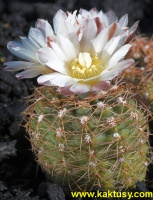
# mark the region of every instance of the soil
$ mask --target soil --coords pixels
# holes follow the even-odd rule
[[[64,193],[61,187],[48,181],[45,176],[45,175],[35,161],[35,158],[31,150],[31,146],[24,128],[25,127],[19,126],[22,120],[21,114],[27,107],[25,100],[33,91],[34,86],[37,86],[36,79],[24,80],[18,80],[14,77],[14,73],[7,72],[3,71],[3,63],[6,61],[18,60],[7,50],[7,42],[13,40],[19,40],[19,36],[26,36],[31,26],[34,26],[37,19],[40,18],[46,19],[52,24],[52,18],[59,9],[73,11],[80,8],[90,9],[90,8],[95,7],[99,10],[107,11],[112,10],[120,17],[125,13],[129,13],[129,24],[132,25],[135,21],[140,20],[138,32],[150,36],[153,32],[153,0],[147,0],[92,0],[85,1],[81,0],[44,0],[46,1],[28,0],[21,1],[13,0],[0,0],[0,81],[0,199],[5,200],[54,200],[71,200],[70,196]],[[150,165],[147,172],[148,182],[146,183],[137,183],[135,191],[153,191],[153,167]],[[151,144],[153,144],[153,139],[150,138]]]

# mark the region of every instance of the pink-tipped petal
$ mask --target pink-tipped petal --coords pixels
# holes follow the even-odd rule
[[[138,20],[129,30],[129,34],[125,42],[126,45],[127,43],[128,45],[129,41],[130,43],[133,38],[135,34],[135,32],[138,26],[139,22]]]
[[[41,31],[46,38],[48,37],[52,37],[54,34],[53,30],[51,26],[48,22],[47,20],[42,19],[38,19],[36,23],[35,27]]]
[[[95,21],[97,28],[97,34],[99,34],[104,27],[104,26],[99,17],[97,17],[96,16]]]
[[[109,40],[113,37],[117,36],[119,32],[120,28],[120,27],[118,23],[114,23],[112,24],[108,27],[109,29],[109,33],[108,40]]]
[[[94,91],[98,91],[96,92],[103,90],[108,90],[110,87],[110,81],[101,81],[97,83],[93,86],[92,86],[91,90]]]
[[[71,91],[76,94],[80,94],[85,93],[90,91],[91,87],[92,86],[85,84],[77,83],[75,84],[70,87],[70,91]]]
[[[134,32],[133,32],[129,34],[124,44],[126,44],[130,43],[133,38],[135,34]]]
[[[62,95],[69,96],[73,94],[74,94],[74,93],[70,91],[70,86],[66,87],[60,88],[60,92]]]

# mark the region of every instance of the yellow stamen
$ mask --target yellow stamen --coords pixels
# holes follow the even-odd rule
[[[93,58],[89,53],[85,52],[83,53],[81,52],[78,57],[78,58],[72,61],[70,68],[70,75],[75,78],[83,79],[87,79],[98,75],[104,70],[103,67],[101,60],[95,55]]]

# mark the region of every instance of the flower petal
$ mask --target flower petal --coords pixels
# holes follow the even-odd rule
[[[122,16],[118,22],[121,28],[122,27],[126,27],[128,23],[128,15],[126,14],[123,16]]]
[[[109,69],[113,66],[117,64],[117,61],[118,63],[121,59],[125,58],[124,57],[127,53],[132,45],[128,44],[127,44],[123,46],[119,49],[119,50],[114,53],[110,59],[107,66],[107,69]]]
[[[129,30],[129,34],[125,42],[125,44],[129,43],[133,38],[135,30],[137,29],[139,22],[138,20]]]
[[[138,26],[139,22],[138,20],[137,22],[135,22],[133,26],[129,29],[130,34],[131,33],[135,32]]]
[[[111,10],[112,11],[108,11],[106,14],[106,16],[107,16],[109,20],[109,24],[113,24],[111,23],[117,22],[118,19],[114,12]]]
[[[111,24],[109,27],[109,36],[108,39],[109,37],[108,41],[109,40],[113,37],[118,35],[120,29],[119,24],[115,22],[116,23]]]
[[[102,30],[92,42],[95,52],[98,53],[102,51],[108,40],[108,33],[109,29],[107,28],[106,28]]]
[[[96,37],[97,33],[97,27],[96,23],[94,19],[86,19],[85,21],[84,19],[83,28],[83,32],[82,37],[80,43],[81,51],[84,52],[90,52],[91,46],[91,40],[92,40]]]
[[[124,44],[125,46],[125,42],[127,38],[128,31],[123,34],[122,35],[120,38],[120,40],[115,51],[116,51],[122,47]]]
[[[132,59],[126,59],[128,60],[124,60],[119,62],[114,66],[110,69],[110,71],[114,71],[115,70],[116,71],[117,69],[120,73],[122,71],[133,64],[134,64],[134,60]]]
[[[89,11],[86,10],[81,8],[79,11],[79,13],[80,13],[82,17],[86,18],[90,17],[90,15]]]
[[[67,35],[67,31],[65,27],[65,21],[67,17],[65,13],[61,10],[59,10],[56,14],[53,19],[54,30],[57,36],[59,34]]]
[[[68,61],[68,60],[60,47],[57,43],[53,42],[52,41],[51,46],[55,53],[60,59],[60,60],[64,61],[62,62]]]
[[[71,60],[75,58],[76,58],[76,53],[75,49],[73,45],[68,38],[66,38],[61,35],[60,34],[59,38],[61,45],[63,51],[68,59]]]
[[[106,90],[109,89],[110,85],[110,82],[108,81],[101,81],[92,86],[91,90],[93,91],[97,91],[97,92],[102,90]]]
[[[35,52],[41,47],[38,45],[39,44],[35,42],[32,38],[20,37],[25,48],[30,50],[34,52]]]
[[[42,19],[38,19],[36,23],[35,27],[41,31],[46,38],[48,37],[52,37],[54,34],[53,30],[51,26],[48,22],[47,20]]]
[[[36,69],[29,69],[31,70],[27,70],[20,73],[16,74],[16,77],[19,79],[32,78],[33,78],[41,74],[41,71],[39,71]]]
[[[120,62],[115,65],[110,70],[106,70],[102,72],[99,78],[99,81],[106,81],[111,80],[118,75],[125,69],[130,66],[134,63],[134,60],[132,59],[127,59],[129,60],[124,60]]]
[[[42,32],[39,30],[35,28],[30,28],[29,34],[28,37],[33,39],[40,47],[40,48],[43,47],[47,46],[46,39]]]
[[[51,68],[52,69],[56,71],[61,73],[66,74],[66,71],[65,67],[64,62],[63,63],[55,53],[52,48],[46,47],[44,48],[40,49],[37,51],[38,61],[39,59],[40,63],[45,64]]]
[[[37,81],[38,81],[39,85],[40,84],[46,85],[47,82],[47,85],[50,85],[48,84],[61,87],[65,87],[73,84],[76,83],[75,79],[72,78],[72,77],[60,74],[61,73],[55,73],[57,72],[47,75],[43,75],[39,77]]]
[[[70,91],[71,91],[76,94],[80,94],[85,93],[90,91],[91,87],[90,85],[79,83],[77,83],[75,84],[70,87]]]
[[[37,58],[34,52],[31,51],[25,48],[23,44],[18,42],[10,41],[9,43],[8,41],[7,47],[10,52],[16,56],[29,61],[33,62],[37,62]]]
[[[24,69],[28,68],[26,67],[30,65],[33,63],[21,61],[11,61],[9,62],[4,63],[5,68],[4,69],[4,70],[9,71],[15,71]]]
[[[79,35],[81,34],[80,30],[78,34],[78,32],[69,33],[69,35],[68,36],[70,41],[73,41],[73,44],[76,50],[76,54],[78,54],[80,51],[80,47],[79,38],[80,36]],[[82,36],[81,35],[81,37],[82,37]]]
[[[90,12],[91,17],[93,17],[93,18],[97,16],[98,12],[98,11],[95,7],[91,9],[90,8],[89,14]]]
[[[107,53],[110,57],[112,55],[117,47],[121,37],[119,36],[115,37],[114,37],[109,40],[103,50],[104,54],[106,51],[106,55]]]
[[[50,80],[51,84],[57,86],[61,87],[65,87],[73,84],[76,83],[73,78],[69,76],[63,75],[59,74],[61,75],[58,75]]]
[[[46,74],[54,72],[53,71],[51,68],[45,65],[43,65],[39,63],[32,63],[31,65],[27,66],[28,67],[24,70],[29,70],[34,69],[40,71],[40,74]]]
[[[61,94],[64,95],[69,95],[67,96],[74,94],[74,93],[70,91],[70,86],[66,87],[64,87],[59,89]]]
[[[119,75],[120,72],[118,70],[114,71],[116,70],[112,71],[106,71],[100,75],[102,76],[99,77],[99,81],[107,81],[111,80],[118,75]]]
[[[104,26],[99,17],[95,17],[97,18],[94,18],[97,28],[97,34],[99,34],[102,30],[104,27]]]
[[[58,75],[60,75],[60,73],[55,73],[57,72],[54,73],[43,75],[39,77],[38,78],[37,80],[38,84],[43,84],[53,78],[57,76]]]
[[[103,14],[105,13],[101,10],[98,14],[97,17],[99,17],[101,22],[102,22],[103,26],[105,27],[109,26],[109,20],[107,16],[105,15],[107,14]]]

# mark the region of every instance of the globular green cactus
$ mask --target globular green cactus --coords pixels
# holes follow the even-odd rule
[[[95,187],[100,187],[106,190],[108,189],[117,190],[134,187],[137,180],[144,180],[149,159],[147,155],[149,151],[148,136],[147,115],[144,115],[144,109],[139,105],[138,107],[136,100],[132,99],[129,93],[122,89],[110,90],[106,93],[102,92],[95,94],[64,96],[60,95],[56,89],[51,87],[41,87],[36,89],[29,102],[30,106],[24,113],[25,118],[27,119],[26,128],[29,134],[33,150],[36,156],[36,159],[51,180],[67,189],[76,190],[90,190]]]

